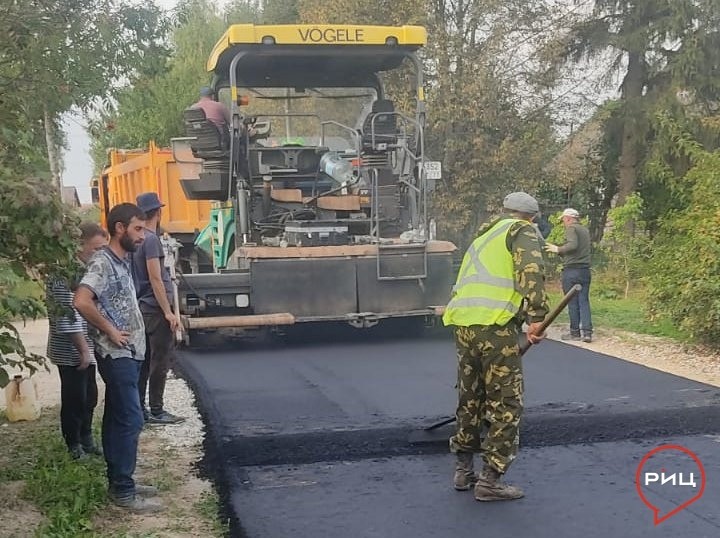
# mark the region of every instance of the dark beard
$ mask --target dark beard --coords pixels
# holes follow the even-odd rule
[[[136,252],[137,245],[131,240],[127,234],[124,234],[120,239],[119,243],[122,248],[127,252]]]

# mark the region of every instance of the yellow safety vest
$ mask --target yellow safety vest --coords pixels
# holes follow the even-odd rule
[[[507,247],[506,242],[507,233],[513,224],[521,221],[517,219],[503,219],[474,241],[465,254],[453,292],[453,296],[446,308],[443,317],[444,325],[466,326],[477,325],[504,325],[514,317],[519,310],[523,297],[515,289],[514,266],[512,256]]]

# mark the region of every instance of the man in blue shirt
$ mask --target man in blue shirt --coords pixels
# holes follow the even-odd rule
[[[162,504],[142,497],[156,493],[155,487],[137,485],[133,478],[136,466],[139,435],[144,423],[138,395],[138,379],[145,352],[145,339],[143,319],[138,307],[128,257],[144,240],[145,214],[134,204],[124,203],[113,207],[107,218],[110,243],[92,256],[74,297],[73,305],[89,324],[88,333],[93,342],[98,369],[106,387],[102,431],[103,450],[106,462],[110,498],[118,506],[140,513],[162,510]]]
[[[175,332],[179,326],[179,319],[172,309],[173,299],[173,290],[170,275],[165,263],[165,252],[157,233],[164,206],[155,192],[141,193],[137,198],[137,205],[146,215],[144,241],[132,255],[133,274],[139,306],[143,316],[146,338],[146,360],[141,370],[139,385],[139,393],[145,421],[154,424],[173,424],[186,420],[164,410],[164,393],[168,371],[174,362]],[[149,391],[149,413],[145,407],[145,393]]]

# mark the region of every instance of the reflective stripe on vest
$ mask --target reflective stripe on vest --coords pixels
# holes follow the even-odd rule
[[[484,234],[475,240],[465,254],[453,292],[453,297],[446,308],[443,317],[444,325],[468,326],[473,325],[504,325],[514,317],[518,311],[523,297],[515,289],[514,265],[511,253],[507,249],[506,241],[507,233],[513,224],[520,221],[516,219],[502,219]]]

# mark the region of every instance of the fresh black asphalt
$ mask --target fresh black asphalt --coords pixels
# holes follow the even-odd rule
[[[437,537],[464,534],[517,537],[569,537],[720,536],[720,483],[717,479],[720,451],[720,389],[558,342],[545,341],[525,354],[526,415],[521,431],[521,454],[506,477],[526,489],[525,499],[507,503],[477,503],[469,492],[455,492],[451,486],[453,459],[446,447],[452,424],[426,433],[423,428],[453,414],[455,402],[455,361],[453,344],[447,336],[395,338],[372,331],[331,339],[299,334],[283,345],[261,346],[229,345],[216,349],[189,349],[181,351],[177,368],[193,388],[208,429],[205,466],[219,485],[233,520],[232,535],[251,537]],[[672,440],[696,452],[708,470],[708,485],[701,500],[659,525],[653,527],[652,514],[635,492],[634,472],[646,451]]]

